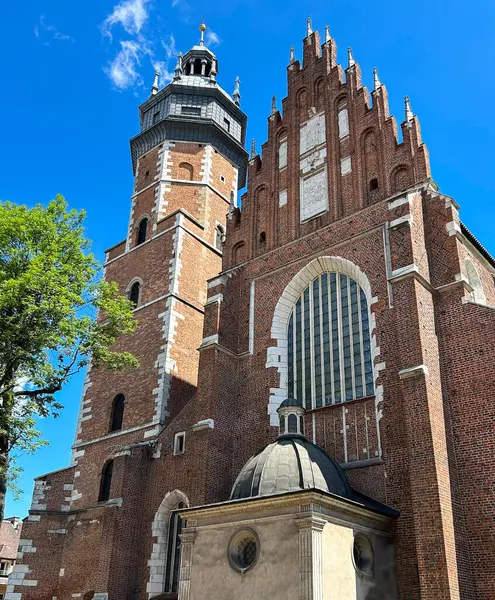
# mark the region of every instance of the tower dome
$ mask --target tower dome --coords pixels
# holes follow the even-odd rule
[[[231,495],[231,500],[253,497],[266,496],[308,489],[317,489],[349,499],[353,499],[354,494],[340,465],[320,448],[299,434],[292,436],[286,434],[280,436],[276,441],[268,445],[259,453],[250,459],[241,470],[235,482]]]

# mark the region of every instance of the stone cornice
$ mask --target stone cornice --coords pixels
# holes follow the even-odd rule
[[[179,511],[181,516],[189,522],[190,520],[211,519],[228,516],[239,515],[267,510],[271,511],[286,508],[303,505],[314,505],[315,509],[319,507],[337,511],[344,517],[361,517],[385,525],[391,522],[392,517],[374,511],[357,502],[344,499],[334,495],[314,489],[312,490],[303,490],[276,495],[238,500],[231,500],[226,502],[183,509]]]

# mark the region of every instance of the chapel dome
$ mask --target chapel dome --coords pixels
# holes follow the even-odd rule
[[[290,436],[286,435],[280,437],[274,442],[265,447],[261,452],[249,459],[238,475],[231,493],[231,500],[279,494],[307,489],[317,489],[349,499],[353,498],[354,494],[340,465],[320,448],[301,435]]]

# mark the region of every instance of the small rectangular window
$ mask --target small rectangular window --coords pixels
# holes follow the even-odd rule
[[[230,121],[228,119],[224,118],[224,127],[229,133],[230,131]]]
[[[174,456],[179,455],[184,453],[185,449],[185,432],[179,432],[181,433],[176,433],[174,439],[174,453],[173,451]]]
[[[225,183],[226,179],[225,181],[225,176],[221,175],[220,176],[220,181],[223,183]]]
[[[154,112],[153,119],[153,124],[157,123],[160,117],[160,113],[159,111],[155,113]]]
[[[186,106],[181,106],[181,114],[188,115],[200,116],[201,114],[201,109],[200,107]]]

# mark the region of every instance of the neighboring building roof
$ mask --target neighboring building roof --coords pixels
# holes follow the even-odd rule
[[[281,436],[249,460],[241,470],[233,487],[230,500],[236,500],[288,493],[302,490],[317,489],[351,501],[358,501],[373,510],[398,517],[398,511],[357,492],[350,486],[345,473],[338,463],[320,448],[302,436]]]
[[[6,519],[1,523],[0,530],[0,558],[3,559],[15,560],[17,556],[17,550],[21,533],[22,523],[16,519]]]

